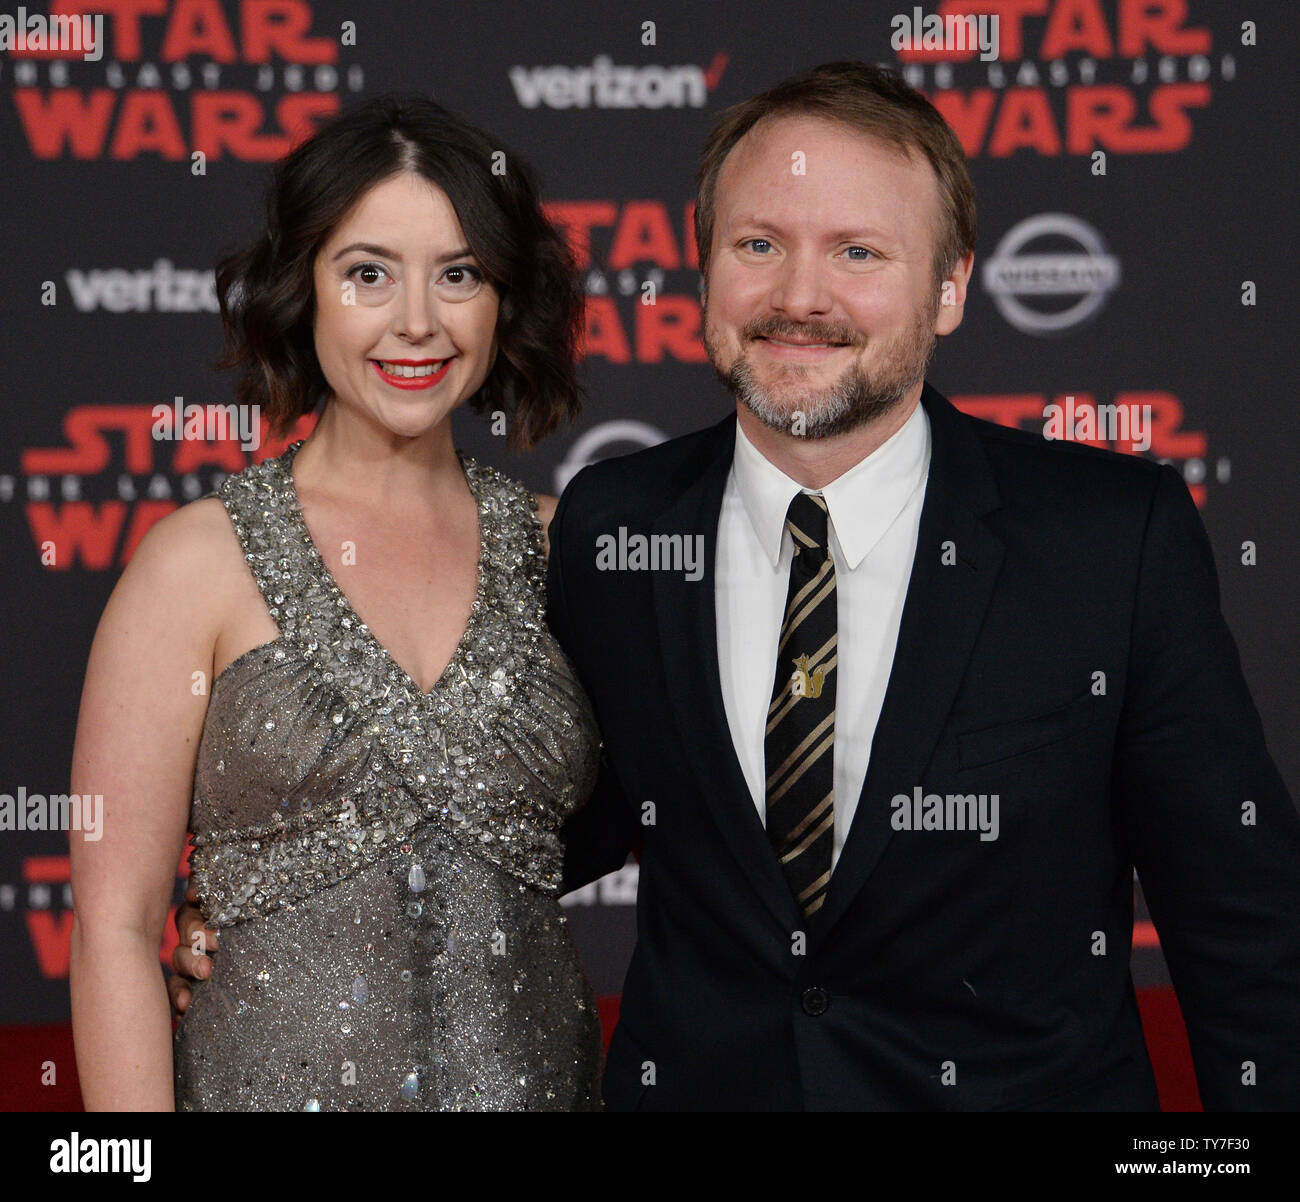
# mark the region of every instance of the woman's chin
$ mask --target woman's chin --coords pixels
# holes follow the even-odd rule
[[[404,403],[400,400],[383,404],[367,412],[370,420],[392,435],[405,438],[417,438],[426,434],[448,419],[449,413],[444,407],[425,404],[414,401]]]

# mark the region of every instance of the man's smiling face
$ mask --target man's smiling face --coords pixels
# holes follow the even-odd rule
[[[742,138],[723,163],[716,185],[714,235],[705,287],[704,340],[712,365],[743,406],[767,427],[790,432],[802,414],[802,434],[813,439],[849,431],[892,407],[921,383],[937,335],[950,333],[961,321],[961,304],[942,306],[933,267],[940,218],[937,180],[919,153],[906,160],[893,148],[846,125],[817,117],[783,116],[761,121]]]

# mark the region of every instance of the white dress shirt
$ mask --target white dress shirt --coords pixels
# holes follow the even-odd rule
[[[920,403],[902,427],[870,455],[821,490],[829,511],[829,541],[836,574],[838,640],[833,757],[834,827],[832,867],[837,864],[866,775],[872,741],[893,662],[900,621],[916,547],[931,450],[930,424]],[[793,553],[793,538],[784,528],[789,503],[802,487],[765,458],[737,425],[734,457],[722,501],[716,559],[716,613],[721,687],[732,741],[761,820],[765,821],[765,728]]]

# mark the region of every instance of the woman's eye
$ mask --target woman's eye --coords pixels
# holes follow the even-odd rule
[[[373,285],[379,283],[380,279],[371,277],[377,276],[383,277],[388,275],[387,270],[377,263],[362,263],[354,266],[347,273],[348,277],[357,279],[365,285]]]
[[[448,288],[457,293],[464,293],[476,291],[482,283],[484,278],[483,274],[478,268],[468,265],[463,264],[450,266],[444,270],[439,283],[445,283]]]

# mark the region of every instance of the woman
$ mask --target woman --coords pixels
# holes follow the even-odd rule
[[[87,1109],[598,1109],[600,1023],[556,900],[561,861],[559,827],[591,791],[599,743],[589,705],[543,621],[544,529],[554,503],[455,452],[450,415],[464,401],[508,419],[513,444],[527,447],[578,410],[573,364],[582,301],[566,246],[542,214],[528,170],[432,101],[383,97],[345,113],[288,156],[275,171],[264,236],[218,269],[218,289],[243,403],[263,404],[278,430],[324,404],[312,435],[158,523],[142,542],[107,605],[90,656],[74,751],[73,789],[105,795],[104,838],[73,842],[72,1006],[79,1072]],[[187,826],[194,833],[193,884],[222,948],[210,978],[198,984],[173,1041],[156,954]]]

